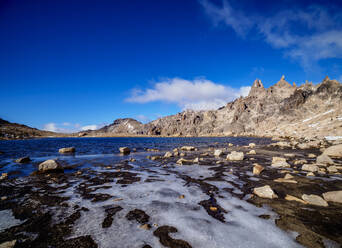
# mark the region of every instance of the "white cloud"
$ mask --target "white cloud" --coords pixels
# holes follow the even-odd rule
[[[104,123],[96,125],[95,124],[82,126],[81,125],[77,123],[75,124],[67,122],[60,123],[56,123],[50,122],[52,123],[48,123],[43,126],[43,130],[61,133],[71,133],[88,130],[95,130],[100,128],[107,124]]]
[[[167,79],[156,83],[152,89],[147,89],[144,91],[138,90],[134,90],[131,97],[125,100],[129,102],[146,103],[156,101],[161,101],[173,103],[177,103],[183,110],[187,109],[200,110],[216,109],[224,105],[228,102],[236,98],[249,92],[248,87],[242,87],[239,89],[235,89],[230,87],[215,83],[209,80],[203,79],[187,80],[179,78],[175,78],[171,79]]]
[[[146,116],[141,114],[142,115],[137,115],[136,118],[137,120],[143,123],[146,123],[150,121],[150,118]]]
[[[223,0],[221,7],[207,0],[199,0],[205,11],[212,21],[215,26],[221,23],[232,28],[237,34],[244,37],[249,34],[254,37],[261,35],[266,43],[270,44],[272,47],[284,50],[284,55],[298,61],[304,68],[308,70],[319,61],[323,59],[336,58],[342,58],[342,15],[338,14],[338,11],[333,11],[333,6],[329,9],[325,7],[314,5],[302,10],[294,9],[283,10],[276,13],[272,16],[259,16],[249,12],[245,13],[233,8],[228,1]]]
[[[48,131],[54,132],[58,132],[59,129],[57,127],[55,123],[48,123],[44,125],[43,130]]]
[[[81,129],[83,131],[90,130],[94,130],[98,129],[98,126],[96,125],[85,125],[87,126],[82,126]]]

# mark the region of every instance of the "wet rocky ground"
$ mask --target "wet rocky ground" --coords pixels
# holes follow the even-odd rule
[[[173,248],[188,247],[339,247],[342,243],[342,204],[337,202],[328,202],[328,206],[317,206],[304,201],[288,200],[288,194],[300,200],[304,194],[321,196],[325,192],[342,190],[341,158],[334,158],[333,162],[337,167],[337,171],[331,172],[324,165],[320,171],[310,174],[302,169],[303,164],[315,164],[317,156],[321,155],[321,147],[314,147],[303,149],[294,149],[290,146],[258,145],[254,147],[217,144],[211,144],[207,147],[188,151],[179,150],[171,151],[171,157],[164,157],[165,151],[153,151],[134,153],[123,157],[118,161],[98,159],[94,157],[85,157],[83,161],[71,162],[60,161],[64,168],[64,173],[58,172],[34,173],[29,176],[0,180],[0,221],[0,247],[168,247]],[[253,193],[254,189],[268,184],[278,197],[273,199],[260,197]],[[289,167],[276,168],[272,166],[272,157],[284,157]],[[244,160],[230,161],[225,157],[233,151],[244,152]],[[256,163],[265,168],[259,175],[253,174],[253,168]],[[290,174],[292,182],[273,181]],[[221,154],[214,156],[217,149],[221,150]],[[253,149],[256,154],[248,154]]]

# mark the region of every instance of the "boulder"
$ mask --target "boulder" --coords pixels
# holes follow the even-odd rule
[[[308,176],[314,176],[316,175],[312,172],[309,172],[305,175]]]
[[[257,145],[255,143],[249,143],[249,148],[253,148]]]
[[[59,153],[63,154],[68,153],[75,153],[75,151],[76,151],[74,147],[66,147],[68,148],[63,148],[59,149]]]
[[[195,149],[195,147],[191,146],[183,146],[179,149],[186,151],[194,151]]]
[[[13,241],[7,241],[0,244],[0,248],[13,248],[16,244],[16,240],[11,240]]]
[[[287,173],[284,178],[285,179],[293,179],[294,178],[291,174]]]
[[[199,162],[199,158],[197,157],[193,160],[193,164],[194,163],[198,164]]]
[[[228,147],[233,147],[234,145],[232,143],[228,143]]]
[[[168,152],[165,153],[164,158],[169,158],[173,156],[173,154],[172,153],[168,151]]]
[[[342,157],[342,144],[337,145],[331,146],[324,150],[323,154],[324,154],[331,157],[340,157],[338,158]]]
[[[242,152],[238,152],[234,151],[232,152],[229,154],[228,154],[226,159],[230,161],[234,161],[243,160],[244,158],[244,153]]]
[[[274,182],[283,183],[292,183],[296,184],[297,182],[297,181],[289,179],[281,178],[277,178],[279,179],[274,179]]]
[[[327,207],[328,205],[328,203],[321,197],[317,195],[309,194],[311,195],[303,194],[302,197],[303,200],[312,205],[321,206]]]
[[[319,167],[317,165],[313,164],[305,164],[302,166],[302,170],[307,171],[313,172],[317,172],[319,171]]]
[[[307,160],[303,159],[299,159],[301,160],[295,160],[294,163],[296,165],[303,164],[307,163]]]
[[[119,149],[120,153],[124,154],[125,155],[131,154],[130,153],[130,148],[126,147],[120,147]]]
[[[303,204],[307,204],[308,203],[294,196],[290,195],[286,195],[285,198],[285,200],[292,201],[296,201]]]
[[[328,172],[331,173],[337,173],[338,171],[336,166],[330,166],[328,167],[327,168]]]
[[[330,157],[324,154],[321,155],[316,158],[316,163],[319,164],[334,164],[334,163]]]
[[[291,153],[287,153],[283,155],[286,157],[292,158],[295,157],[295,154]]]
[[[254,150],[250,150],[247,154],[251,155],[255,155],[256,153],[256,151]]]
[[[223,151],[219,149],[216,149],[214,152],[214,156],[215,156],[219,157],[223,155]]]
[[[265,168],[262,166],[256,163],[255,163],[253,167],[253,174],[256,175],[260,175],[260,174]]]
[[[342,205],[342,190],[338,191],[332,191],[324,193],[323,192],[323,197],[326,201],[341,203]]]
[[[39,164],[39,171],[42,172],[48,172],[52,171],[61,172],[63,171],[63,167],[58,163],[58,161],[49,159],[51,160],[47,160]]]
[[[307,155],[309,156],[307,157],[311,158],[315,158],[316,156],[316,155],[311,153]]]
[[[0,177],[0,180],[3,180],[8,178],[8,173],[2,173]]]
[[[269,185],[266,185],[266,186],[255,188],[254,187],[253,193],[258,196],[262,198],[266,198],[271,199],[278,198],[278,196],[277,196]]]
[[[19,158],[14,161],[17,163],[28,163],[32,160],[27,156],[25,157]]]
[[[287,142],[283,141],[280,141],[271,145],[276,146],[277,146],[281,148],[287,148],[291,147],[291,144]]]
[[[285,158],[279,157],[274,157],[272,158],[272,162],[271,166],[275,168],[290,168],[291,166],[287,163]]]

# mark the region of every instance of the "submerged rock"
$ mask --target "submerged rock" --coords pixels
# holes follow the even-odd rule
[[[19,158],[14,161],[17,163],[28,163],[32,160],[27,156],[25,157]]]
[[[324,150],[323,154],[328,155],[326,156],[337,157],[342,157],[342,144],[338,144],[340,145],[336,145],[328,147],[326,150]]]
[[[130,153],[130,148],[126,147],[120,147],[119,149],[120,153],[124,154],[125,155],[131,154]]]
[[[271,199],[278,198],[278,196],[277,196],[269,185],[266,185],[266,186],[255,188],[254,187],[253,193],[258,196],[262,198],[266,198]]]
[[[41,172],[45,172],[56,171],[61,172],[63,171],[63,167],[58,163],[58,161],[49,159],[51,160],[47,160],[39,164],[39,171]]]
[[[59,149],[59,153],[63,154],[68,153],[75,153],[76,149],[73,147],[66,147],[68,148],[63,148]]]
[[[333,202],[342,203],[342,190],[338,191],[332,191],[324,193],[323,194],[323,198],[327,201]]]
[[[321,206],[327,207],[328,205],[328,203],[321,197],[317,195],[312,194],[308,195],[307,194],[303,194],[302,197],[302,199],[312,205]]]
[[[230,161],[236,161],[243,160],[244,158],[244,153],[242,152],[238,152],[234,151],[232,152],[229,154],[228,154],[226,159]]]

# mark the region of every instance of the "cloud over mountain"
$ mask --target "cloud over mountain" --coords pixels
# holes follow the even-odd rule
[[[250,87],[243,87],[236,89],[204,79],[187,80],[179,78],[171,78],[173,79],[168,79],[155,83],[154,87],[146,90],[133,90],[132,95],[125,100],[129,102],[142,103],[160,101],[178,104],[182,109],[204,110],[215,109],[225,105],[228,102],[240,96],[246,96],[249,92]]]

